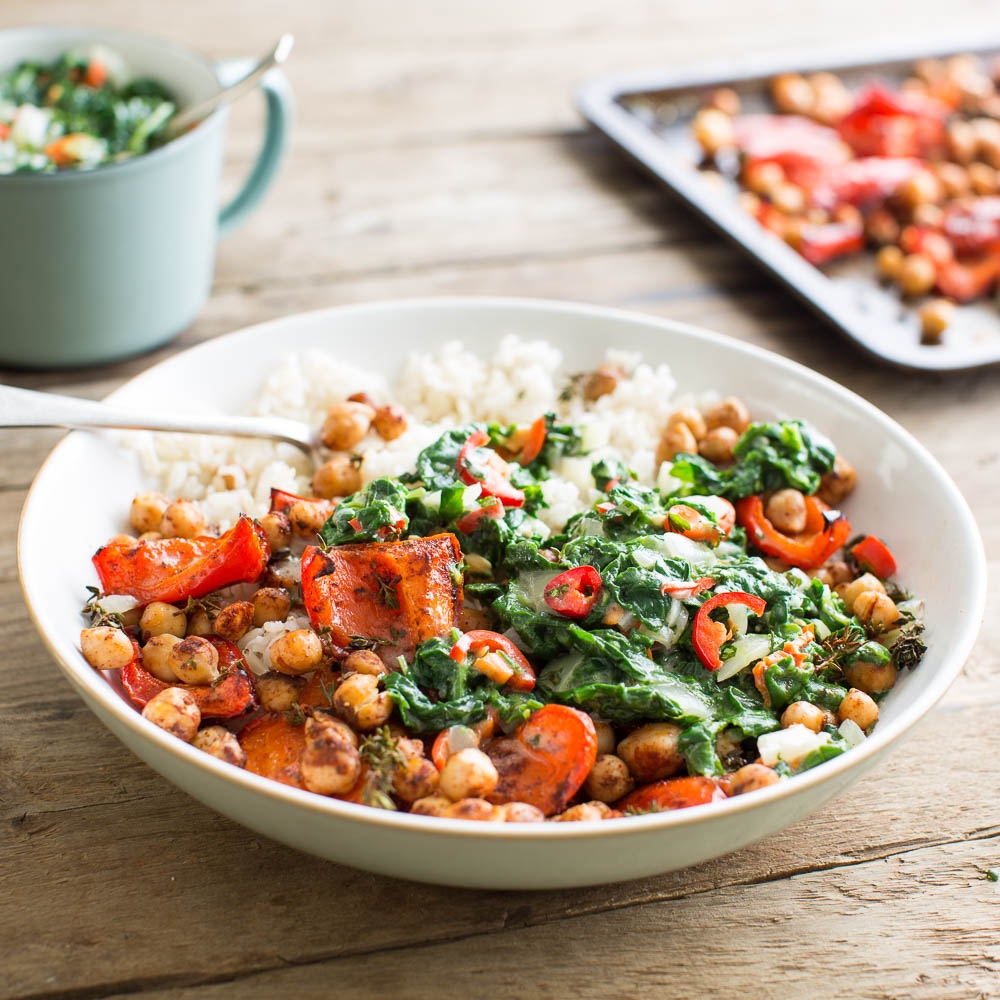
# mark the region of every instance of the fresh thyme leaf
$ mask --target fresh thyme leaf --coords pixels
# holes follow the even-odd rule
[[[392,735],[388,726],[383,726],[364,739],[359,748],[362,761],[368,766],[368,772],[362,792],[362,803],[384,809],[395,810],[396,806],[391,797],[391,792],[396,771],[405,764],[405,758],[398,746],[398,742]]]
[[[924,629],[923,623],[915,619],[911,619],[901,627],[899,636],[888,649],[894,665],[900,669],[906,668],[911,669],[918,664],[926,652],[927,648],[920,636]]]

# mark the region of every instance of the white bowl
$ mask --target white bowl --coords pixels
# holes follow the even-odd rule
[[[432,299],[333,309],[281,319],[213,340],[161,362],[110,396],[116,403],[232,412],[244,410],[281,353],[316,348],[393,375],[401,359],[413,349],[431,350],[457,338],[488,351],[504,333],[548,340],[563,351],[568,371],[581,371],[601,358],[608,345],[641,351],[646,361],[670,363],[681,388],[739,394],[757,415],[803,417],[827,433],[858,469],[859,486],[846,506],[855,526],[887,537],[899,561],[901,582],[926,601],[928,654],[918,668],[904,676],[883,705],[883,718],[865,744],[815,769],[764,791],[705,806],[617,821],[559,824],[488,824],[404,815],[331,800],[228,766],[164,733],[147,721],[82,657],[78,646],[85,587],[95,582],[89,556],[122,527],[131,497],[143,485],[135,456],[122,450],[112,435],[72,433],[54,450],[35,479],[21,518],[18,555],[25,598],[38,629],[70,682],[107,727],[149,765],[200,801],[256,831],[319,856],[368,870],[427,882],[491,888],[557,888],[628,879],[681,868],[745,846],[809,814],[876,765],[949,687],[972,648],[983,615],[986,574],[982,544],[971,513],[955,485],[928,452],[897,424],[858,396],[805,368],[756,348],[681,324],[583,305],[508,299]]]

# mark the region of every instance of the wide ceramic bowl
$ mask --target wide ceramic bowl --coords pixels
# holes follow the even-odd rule
[[[935,704],[962,668],[982,620],[986,579],[983,547],[966,502],[941,467],[907,432],[863,399],[805,368],[745,344],[680,324],[587,306],[526,300],[462,299],[411,301],[342,308],[281,319],[216,339],[160,363],[112,394],[117,403],[224,412],[244,411],[279,355],[316,347],[391,376],[408,351],[436,349],[456,338],[488,351],[504,333],[547,340],[563,351],[568,371],[579,371],[599,360],[608,346],[641,351],[648,362],[669,362],[681,388],[740,394],[760,416],[802,416],[832,437],[859,470],[859,486],[846,506],[855,524],[891,539],[904,584],[925,599],[929,651],[919,667],[903,676],[884,704],[882,719],[865,744],[815,769],[762,791],[705,806],[614,821],[549,824],[489,824],[405,815],[336,801],[279,784],[220,762],[166,734],[147,721],[81,655],[78,643],[93,551],[126,523],[129,500],[144,485],[136,459],[109,434],[72,433],[57,447],[39,472],[24,509],[19,536],[19,565],[26,601],[40,633],[72,685],[109,729],[149,765],[204,804],[261,833],[324,858],[378,872],[435,883],[494,888],[556,888],[628,879],[683,867],[740,848],[805,817],[885,759],[904,733]],[[64,527],[68,493],[74,505],[73,529]]]

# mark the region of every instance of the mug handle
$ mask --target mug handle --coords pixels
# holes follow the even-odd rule
[[[294,103],[291,88],[285,76],[277,69],[272,69],[261,80],[260,87],[265,96],[267,113],[265,135],[256,161],[242,188],[220,212],[218,222],[219,236],[225,236],[244,221],[263,196],[273,180],[285,150],[294,112]],[[235,59],[217,63],[215,69],[221,85],[225,86],[245,74],[253,65],[253,59]]]

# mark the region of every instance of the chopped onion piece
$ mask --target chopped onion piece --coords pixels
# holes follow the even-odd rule
[[[724,681],[738,673],[746,667],[767,655],[771,652],[771,641],[769,636],[764,635],[750,634],[736,640],[733,646],[735,653],[727,659],[723,660],[722,665],[714,674],[715,678],[718,682]]]
[[[865,740],[866,736],[863,730],[853,720],[847,719],[840,725],[838,730],[840,734],[851,747],[855,747]]]
[[[781,760],[794,767],[811,752],[830,742],[830,734],[825,732],[815,733],[803,724],[796,724],[787,728],[758,737],[757,744],[761,762],[772,767]]]
[[[96,603],[102,613],[111,615],[118,614],[124,614],[139,606],[139,601],[130,595],[110,594],[100,598]]]

